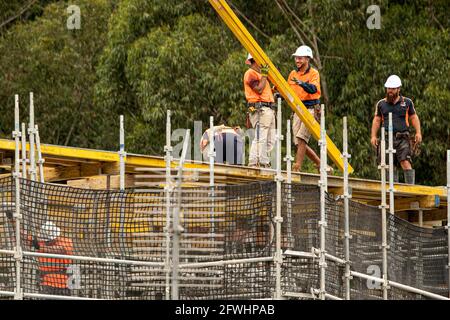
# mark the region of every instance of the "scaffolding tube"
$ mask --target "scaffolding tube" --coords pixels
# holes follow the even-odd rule
[[[15,129],[13,133],[13,136],[15,140],[15,166],[14,170],[15,186],[15,211],[14,215],[15,221],[15,225],[16,241],[14,251],[14,255],[16,270],[16,284],[14,298],[16,300],[22,300],[23,298],[21,287],[21,268],[23,257],[21,247],[21,223],[22,218],[20,206],[20,181],[19,160],[20,130],[19,125],[20,121],[19,116],[19,97],[16,93],[15,98]]]
[[[30,166],[29,171],[31,180],[36,181],[36,172],[35,151],[35,135],[34,112],[34,103],[33,92],[30,92],[30,111],[29,109],[30,114],[29,125],[28,129],[30,148],[29,154],[30,156]]]
[[[281,213],[282,193],[282,187],[283,177],[281,171],[281,144],[283,139],[282,130],[281,98],[278,98],[277,117],[276,145],[276,166],[277,170],[275,178],[276,184],[276,216],[274,220],[276,227],[276,250],[274,259],[275,267],[276,282],[275,293],[275,299],[279,300],[282,296],[281,287],[281,269],[283,261],[281,243],[281,225],[283,221]]]
[[[343,117],[343,148],[344,170],[344,188],[343,192],[344,210],[344,245],[345,269],[345,273],[344,277],[345,281],[345,300],[350,300],[350,282],[351,278],[350,269],[350,240],[351,238],[349,224],[349,200],[351,196],[349,192],[349,179],[348,160],[352,157],[348,152],[348,138],[347,121],[347,117]]]
[[[179,192],[177,195],[177,204],[174,208],[173,213],[173,231],[172,254],[172,300],[179,300],[179,282],[178,275],[180,254],[179,256],[180,244],[180,240],[181,234],[183,230],[179,222],[180,216],[182,198],[181,189],[182,191],[183,168],[190,139],[190,131],[188,128],[185,135],[182,152],[178,168],[178,173],[177,177],[176,188]]]
[[[292,185],[291,187],[292,179],[292,174],[291,167],[293,159],[291,152],[291,123],[289,119],[287,120],[286,135],[286,156],[284,160],[286,163],[286,167],[287,189],[287,197],[286,201],[287,211],[287,241],[291,242],[293,238],[292,233]]]
[[[119,142],[119,165],[120,185],[120,190],[124,191],[125,187],[125,160],[126,154],[125,149],[125,145],[124,124],[124,116],[120,115]]]
[[[261,262],[274,261],[274,257],[259,257],[257,258],[233,259],[231,260],[222,260],[210,262],[190,263],[180,264],[180,269],[185,268],[194,268],[192,267],[200,268],[216,266],[220,266],[238,264],[252,263]]]
[[[321,135],[319,143],[320,149],[320,179],[319,183],[320,189],[320,223],[319,221],[320,229],[320,255],[319,259],[320,275],[320,285],[319,298],[324,301],[326,292],[325,288],[326,266],[325,251],[325,247],[326,225],[327,227],[326,218],[326,210],[325,206],[327,189],[327,146],[325,124],[325,112],[324,103],[321,106]]]
[[[38,257],[45,258],[66,259],[73,260],[94,262],[107,263],[123,264],[130,265],[142,266],[159,267],[164,267],[165,264],[162,262],[138,261],[138,260],[112,259],[106,258],[100,258],[84,256],[55,254],[49,253],[44,253],[28,251],[23,251],[22,254],[23,256]],[[3,248],[0,252],[2,254],[14,255],[17,252],[14,250],[3,250]]]
[[[389,139],[388,147],[387,153],[389,153],[389,196],[390,194],[389,201],[389,210],[391,215],[395,215],[394,198],[394,191],[395,193],[394,184],[394,153],[396,153],[396,151],[393,147],[393,132],[392,113],[389,113],[388,139]]]
[[[36,141],[36,146],[38,158],[38,160],[37,162],[39,166],[39,181],[42,183],[46,182],[45,181],[44,174],[44,170],[43,165],[45,161],[42,157],[41,147],[40,140],[38,125],[36,123],[35,127]]]
[[[214,222],[214,195],[215,197],[214,191],[215,187],[214,186],[214,165],[216,153],[215,152],[215,146],[214,139],[215,135],[214,130],[214,119],[211,115],[210,117],[210,121],[209,140],[209,149],[208,153],[209,159],[209,178],[210,194],[209,194],[211,201],[211,233],[215,233]]]
[[[165,165],[166,163],[165,173],[166,183],[164,188],[165,196],[166,224],[164,229],[166,250],[165,263],[166,274],[165,287],[165,299],[170,301],[170,239],[171,207],[171,194],[173,190],[172,186],[171,171],[172,154],[171,137],[171,110],[167,110],[166,123],[166,144],[164,148],[165,154]]]
[[[21,128],[22,128],[21,132],[22,152],[22,178],[26,179],[27,177],[27,164],[26,145],[26,135],[27,137],[26,131],[26,127],[25,123],[22,123]]]
[[[379,167],[381,171],[381,195],[382,201],[380,206],[381,210],[382,220],[382,276],[384,280],[382,284],[383,290],[383,299],[387,301],[387,291],[388,287],[387,272],[387,231],[386,210],[387,206],[386,201],[386,152],[385,129],[382,125],[381,132],[381,163]]]
[[[388,285],[408,292],[419,294],[423,296],[438,300],[450,300],[450,299],[443,296],[426,291],[422,290],[416,288],[392,281],[388,281]],[[373,276],[368,275],[354,271],[351,271],[352,276],[364,279],[369,280],[383,284],[386,280],[384,278],[380,278]]]

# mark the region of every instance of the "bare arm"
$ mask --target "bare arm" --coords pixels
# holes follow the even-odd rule
[[[267,81],[267,77],[263,76],[259,82],[255,83],[253,87],[252,87],[258,94],[262,94],[263,91],[266,85]]]
[[[414,128],[416,132],[415,136],[415,140],[416,144],[417,144],[422,142],[422,138],[420,122],[419,118],[416,113],[410,117],[410,119],[411,123]]]
[[[377,147],[378,143],[378,141],[377,137],[378,131],[381,125],[381,117],[377,116],[374,116],[372,124],[371,133],[371,144],[375,147]]]

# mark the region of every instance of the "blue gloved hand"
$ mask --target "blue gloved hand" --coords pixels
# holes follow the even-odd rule
[[[296,79],[298,78],[293,77],[292,79],[297,85],[301,86],[305,83],[303,81]]]

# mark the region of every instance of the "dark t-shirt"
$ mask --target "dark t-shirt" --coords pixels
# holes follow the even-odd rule
[[[408,131],[409,124],[408,117],[416,114],[415,108],[413,103],[411,99],[404,97],[400,95],[399,101],[394,105],[387,102],[386,99],[383,99],[378,102],[376,106],[375,115],[381,117],[383,124],[387,133],[388,130],[389,122],[389,113],[392,113],[393,132],[403,132]]]

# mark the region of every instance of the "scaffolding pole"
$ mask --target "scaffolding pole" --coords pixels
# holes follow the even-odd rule
[[[276,227],[276,249],[274,261],[275,263],[276,278],[275,299],[279,300],[282,296],[281,283],[281,269],[283,261],[281,243],[281,225],[283,221],[281,212],[282,194],[282,186],[283,178],[281,170],[281,144],[283,139],[282,132],[282,123],[281,102],[281,98],[278,98],[277,117],[276,145],[276,166],[277,170],[275,178],[276,182],[276,216],[274,220]]]
[[[125,145],[124,124],[124,116],[120,114],[120,119],[119,140],[119,165],[120,185],[120,189],[121,191],[125,190],[125,160],[126,154],[125,149]]]
[[[164,229],[165,237],[166,250],[165,265],[166,278],[165,289],[165,299],[170,301],[170,264],[171,266],[170,257],[170,234],[171,212],[171,193],[173,189],[172,186],[171,171],[172,153],[173,149],[171,145],[171,111],[167,109],[166,126],[166,144],[164,148],[165,154],[165,162],[166,166],[165,170],[166,178],[166,183],[164,188],[165,192],[166,210],[166,224]]]
[[[20,209],[20,173],[19,166],[20,168],[19,160],[20,156],[19,152],[20,140],[20,129],[19,122],[20,124],[19,113],[19,97],[16,93],[15,98],[15,129],[13,133],[13,136],[15,140],[15,166],[13,175],[15,179],[15,211],[14,215],[15,221],[15,225],[16,241],[14,251],[14,255],[16,270],[16,284],[14,296],[14,300],[23,300],[23,295],[21,287],[21,265],[23,260],[23,256],[21,248],[21,223],[22,217]]]
[[[394,186],[394,153],[396,153],[396,151],[393,147],[393,132],[392,113],[389,113],[389,122],[388,131],[389,147],[386,153],[389,153],[389,193],[390,197],[389,204],[389,208],[390,214],[395,215],[394,194],[395,191]]]
[[[30,92],[30,116],[28,129],[30,148],[29,154],[30,156],[30,167],[29,171],[31,180],[36,181],[36,172],[35,151],[35,133],[34,105],[34,101],[33,92]]]
[[[448,266],[447,264],[448,270],[448,281],[449,299],[450,297],[450,207],[449,203],[450,195],[450,150],[447,150],[447,224],[446,228],[447,228],[448,241],[447,246],[448,244]]]
[[[176,187],[178,191],[177,198],[177,205],[175,206],[175,210],[173,210],[173,227],[172,262],[172,300],[179,300],[179,281],[178,277],[179,269],[179,257],[180,239],[183,229],[180,223],[180,216],[182,200],[182,196],[181,192],[182,190],[183,168],[190,139],[190,130],[188,129],[185,136],[183,146],[182,152],[178,168]]]
[[[388,287],[387,272],[387,234],[386,211],[387,206],[386,199],[386,152],[385,129],[382,125],[381,132],[381,163],[379,167],[381,171],[381,198],[382,200],[380,205],[382,218],[382,273],[383,281],[382,285],[383,293],[383,299],[387,301],[387,291]]]
[[[291,123],[289,119],[287,120],[286,135],[286,157],[283,159],[286,163],[286,167],[287,189],[287,199],[286,204],[287,210],[286,219],[287,217],[286,225],[287,233],[286,237],[290,248],[290,244],[293,238],[292,235],[292,184],[291,186],[292,180],[292,172],[291,167],[293,159],[291,152]]]
[[[214,192],[214,165],[216,153],[215,152],[215,145],[214,140],[215,136],[214,129],[214,120],[213,116],[210,116],[210,120],[209,141],[209,149],[208,153],[209,161],[209,181],[211,204],[211,226],[212,228],[211,232],[213,233],[215,232],[214,219],[214,213],[215,215],[214,208],[215,205],[214,200],[215,195]],[[225,154],[224,157],[226,156]]]
[[[38,158],[38,160],[37,162],[39,166],[39,180],[42,184],[43,183],[45,182],[44,171],[43,165],[45,161],[42,157],[41,146],[40,142],[40,138],[39,131],[37,123],[35,126],[36,140],[36,146]]]
[[[320,179],[319,183],[320,189],[320,223],[319,221],[320,229],[320,256],[319,260],[320,274],[320,282],[319,299],[325,300],[326,296],[325,278],[326,276],[326,267],[327,267],[325,255],[326,251],[325,243],[326,229],[327,224],[326,221],[326,204],[327,182],[327,146],[325,124],[325,112],[324,103],[321,106],[321,135],[319,143],[320,149]]]
[[[27,164],[26,145],[26,135],[27,137],[26,131],[26,127],[25,123],[22,123],[21,128],[22,128],[21,132],[22,152],[22,178],[26,179],[27,177]]]
[[[345,246],[344,244],[345,252],[345,299],[350,301],[350,282],[351,278],[350,269],[350,242],[349,242],[351,238],[349,224],[349,200],[351,196],[349,192],[349,181],[348,160],[352,157],[348,152],[348,138],[347,121],[347,117],[343,117],[343,147],[344,169],[344,190],[343,194],[344,208],[344,234]]]

